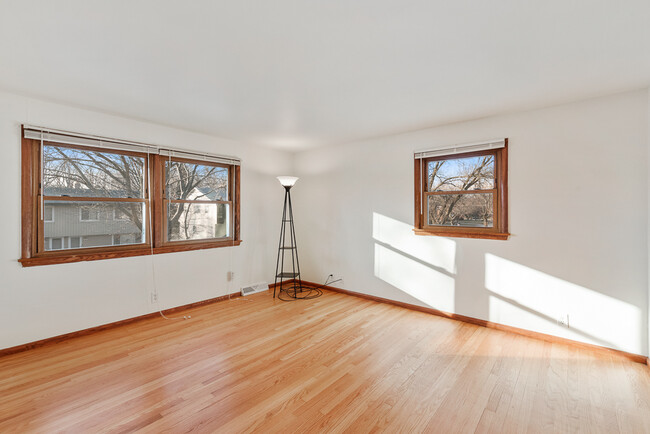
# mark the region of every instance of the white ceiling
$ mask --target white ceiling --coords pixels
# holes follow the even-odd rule
[[[504,112],[544,106],[650,85],[650,0],[494,0],[490,1],[442,0],[280,0],[180,1],[0,0],[0,88],[155,122],[274,147],[298,149],[400,132]]]

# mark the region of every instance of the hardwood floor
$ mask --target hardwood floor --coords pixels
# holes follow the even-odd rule
[[[0,432],[227,432],[398,432],[650,432],[650,368],[615,355],[600,354],[562,344],[550,343],[328,291],[321,298],[309,301],[281,302],[264,293],[203,306],[180,313],[193,316],[190,320],[168,321],[158,317],[0,358]]]

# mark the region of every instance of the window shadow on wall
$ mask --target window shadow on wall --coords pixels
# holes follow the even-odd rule
[[[636,353],[643,353],[641,312],[638,307],[617,299],[492,254],[485,253],[485,287],[489,294],[489,321],[521,327],[541,332]],[[559,319],[565,321],[568,313],[568,327],[557,323]]]
[[[377,213],[373,213],[374,263],[374,275],[380,279],[428,306],[437,309],[449,312],[453,312],[455,308],[455,279],[456,267],[455,263],[456,245],[454,241],[443,238],[437,238],[426,241],[413,235],[412,226]]]
[[[641,311],[638,307],[617,299],[489,253],[484,254],[484,292],[474,294],[474,303],[485,304],[484,319],[497,323],[640,354],[644,351]],[[464,314],[468,312],[457,312],[459,300],[468,300],[468,294],[459,294],[457,284],[456,241],[441,237],[421,237],[413,234],[412,226],[378,213],[373,213],[374,261],[374,275],[421,304],[443,311]],[[557,321],[568,322],[568,327]]]

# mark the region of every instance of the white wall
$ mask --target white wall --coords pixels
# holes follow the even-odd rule
[[[153,124],[0,92],[0,179],[4,206],[0,219],[0,309],[0,349],[156,311],[149,301],[154,272],[162,309],[235,292],[244,284],[272,280],[277,246],[277,221],[262,216],[280,216],[283,192],[276,184],[275,175],[296,173],[301,179],[292,191],[304,279],[322,282],[329,272],[343,276],[343,288],[647,355],[650,344],[650,288],[648,284],[650,177],[650,91],[644,90],[545,109],[489,118],[355,143],[307,151],[294,155],[294,171],[286,153]],[[158,255],[142,257],[26,268],[20,267],[20,123],[27,123],[156,144],[235,155],[242,158],[242,245],[237,247]],[[479,140],[496,137],[510,138],[510,241],[498,241],[414,236],[411,230],[413,219],[413,150]],[[556,318],[569,313],[571,329],[558,327]],[[229,269],[237,274],[234,282],[225,280]]]
[[[242,285],[262,281],[271,281],[274,271],[278,226],[264,217],[275,214],[280,219],[283,191],[273,177],[289,170],[290,156],[284,153],[199,134],[0,92],[0,179],[2,203],[0,241],[0,349],[132,317],[155,311],[156,307],[149,302],[154,272],[162,309],[177,306],[238,291]],[[17,261],[20,257],[20,127],[22,123],[162,145],[238,156],[243,159],[242,172],[241,234],[243,241],[241,246],[140,257],[23,268]],[[229,270],[235,271],[235,281],[228,282],[226,277]]]
[[[382,297],[422,305],[535,331],[648,355],[648,92],[643,90],[544,109],[483,119],[345,145],[302,152],[295,156],[297,174],[301,179],[293,190],[296,222],[304,279],[321,282],[330,273],[343,275],[343,288]],[[502,241],[416,236],[411,231],[413,219],[413,151],[485,139],[509,137],[509,212],[511,239]],[[558,316],[569,314],[569,329],[557,325]]]

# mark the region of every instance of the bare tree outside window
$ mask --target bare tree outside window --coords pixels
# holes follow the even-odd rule
[[[170,160],[165,162],[166,197],[168,201],[167,228],[168,241],[177,241],[216,238],[222,238],[229,235],[229,221],[220,221],[218,217],[219,213],[229,214],[229,168],[221,166]]]
[[[106,152],[93,151],[49,145],[43,147],[43,155],[44,171],[43,175],[44,191],[45,195],[54,195],[57,189],[71,189],[83,196],[122,198],[144,198],[144,171],[145,158]]]
[[[48,145],[43,147],[43,188],[45,196],[55,196],[78,197],[144,199],[145,191],[145,158],[127,155]],[[141,203],[111,202],[110,208],[123,215],[134,224],[138,231],[143,231],[143,215]],[[106,206],[100,202],[86,205],[86,213],[98,214],[107,212]]]
[[[427,201],[426,205],[428,225],[443,226],[493,227],[495,175],[495,160],[493,155],[473,157],[443,159],[427,162],[427,193]]]
[[[120,244],[134,244],[145,243],[146,215],[145,209],[146,181],[145,171],[146,161],[145,157],[100,150],[93,150],[46,144],[43,148],[43,192],[47,206],[56,209],[60,218],[44,225],[44,239],[62,239],[59,249],[108,246],[115,245],[115,240],[120,240]],[[46,251],[51,243],[44,242]]]

